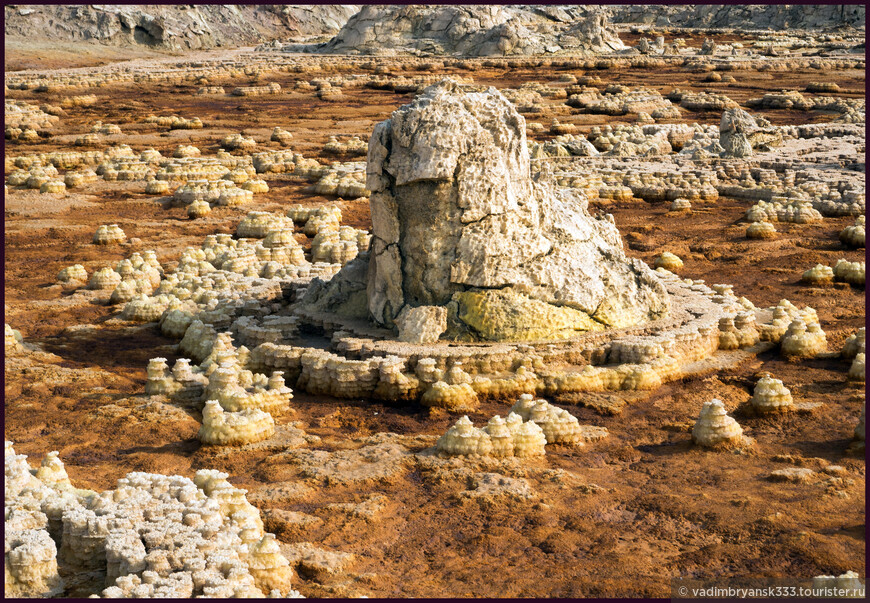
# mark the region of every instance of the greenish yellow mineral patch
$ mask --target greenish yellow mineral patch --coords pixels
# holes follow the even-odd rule
[[[458,304],[458,318],[476,332],[481,339],[491,341],[527,341],[567,339],[591,331],[602,330],[605,326],[594,320],[586,313],[572,308],[556,306],[530,298],[511,289],[467,291],[454,294],[452,299]]]
[[[637,315],[637,313],[623,307],[617,298],[610,297],[603,300],[593,315],[596,320],[610,328],[622,328],[635,325],[644,318]]]

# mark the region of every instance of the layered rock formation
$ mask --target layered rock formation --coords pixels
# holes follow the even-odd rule
[[[616,5],[611,7],[611,18],[614,23],[641,24],[698,28],[768,29],[781,30],[804,29],[818,29],[845,26],[865,29],[865,7],[861,5],[729,5],[684,4],[672,5],[645,5]]]
[[[531,178],[523,116],[495,89],[479,92],[466,91],[448,79],[434,86],[375,127],[369,146],[367,170],[373,228],[369,258],[354,261],[325,287],[311,287],[305,304],[347,312],[351,298],[362,294],[361,278],[365,273],[368,316],[380,325],[391,327],[405,307],[442,306],[447,308],[446,339],[491,341],[565,339],[584,332],[633,325],[662,316],[668,312],[668,295],[659,279],[643,262],[625,257],[619,234],[611,219],[589,215],[586,198],[578,191],[555,189],[547,173]]]
[[[436,55],[486,56],[533,55],[564,51],[602,53],[626,48],[608,23],[606,12],[599,7],[590,6],[550,7],[476,6],[385,6],[369,5],[352,17],[332,40],[316,50],[320,52],[343,54],[389,54],[406,53]]]
[[[273,5],[180,5],[88,5],[26,6],[7,5],[4,10],[6,36],[26,40],[48,40],[58,42],[85,42],[127,47],[140,46],[169,50],[206,49],[215,47],[254,44],[270,39],[331,34],[337,31],[358,8],[352,5],[295,6]]]

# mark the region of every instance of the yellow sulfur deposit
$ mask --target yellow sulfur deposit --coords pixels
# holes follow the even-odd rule
[[[458,304],[458,315],[464,323],[471,327],[485,340],[500,341],[526,341],[566,339],[582,333],[603,329],[604,325],[594,320],[586,313],[571,308],[555,306],[538,300],[532,299],[511,289],[500,290],[468,291],[455,294],[454,299]]]
[[[671,272],[678,273],[683,267],[683,262],[679,257],[672,253],[666,251],[656,258],[654,264],[655,268],[663,268]]]

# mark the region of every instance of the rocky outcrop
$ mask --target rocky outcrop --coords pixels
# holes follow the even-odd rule
[[[723,114],[720,125],[720,143],[725,151],[722,155],[740,158],[752,156],[752,147],[748,139],[748,135],[758,130],[758,125],[753,117],[744,110],[736,108],[726,110]]]
[[[807,29],[811,30],[843,26],[865,29],[865,7],[861,5],[736,5],[694,5],[690,4],[660,5],[639,5],[615,5],[610,8],[612,22],[617,23],[702,28],[765,29],[782,30]]]
[[[4,9],[6,38],[63,42],[87,42],[126,47],[139,46],[168,50],[203,49],[254,44],[268,40],[324,35],[335,33],[358,8],[352,5],[297,6],[271,5],[73,5],[41,6],[7,5]]]
[[[405,307],[432,306],[447,307],[447,339],[503,341],[563,339],[593,330],[634,325],[666,314],[669,297],[657,276],[642,262],[625,257],[617,228],[607,216],[592,217],[588,212],[586,198],[574,189],[555,189],[547,172],[531,178],[524,119],[496,89],[473,93],[446,79],[392,114],[392,118],[376,126],[369,144],[367,188],[371,190],[372,240],[367,261],[366,291],[368,315],[377,323],[391,328]],[[341,272],[325,287],[312,287],[303,303],[318,308],[340,308],[344,302],[333,295],[360,293],[361,260]]]
[[[558,7],[470,6],[387,6],[369,5],[352,17],[332,40],[317,50],[321,52],[343,54],[393,54],[406,53],[432,55],[490,56],[546,54],[563,51],[600,53],[623,49],[623,44],[608,23],[606,12],[599,7],[585,6]]]
[[[445,308],[436,306],[420,306],[416,307],[406,306],[397,317],[395,321],[399,331],[399,340],[404,342],[419,343],[434,343],[447,328],[447,312]]]
[[[770,128],[770,122],[762,117],[756,118],[744,110],[736,107],[724,110],[720,124],[720,138],[719,142],[723,149],[722,155],[726,157],[746,158],[752,155],[753,149],[765,146],[776,146],[782,142],[782,136]]]

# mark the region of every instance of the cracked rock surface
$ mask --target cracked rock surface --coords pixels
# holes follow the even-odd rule
[[[129,47],[140,46],[171,50],[203,49],[256,43],[265,39],[327,34],[337,31],[358,8],[354,5],[312,6],[253,5],[246,6],[214,5],[165,6],[155,5],[26,6],[7,5],[4,9],[5,35],[21,40],[50,40],[56,42],[82,42]]]
[[[625,257],[618,231],[609,217],[591,217],[582,192],[555,189],[548,173],[531,178],[524,119],[497,90],[469,91],[445,79],[375,127],[369,146],[367,187],[371,190],[372,239],[367,275],[368,312],[375,322],[391,328],[405,307],[446,306],[448,315],[445,339],[502,341],[562,339],[593,330],[634,325],[666,314],[669,296],[657,277],[645,264]],[[306,303],[339,307],[319,299],[308,299]],[[359,278],[361,267],[357,265],[346,278]]]
[[[543,7],[497,6],[384,6],[370,5],[357,12],[330,42],[317,49],[321,52],[344,54],[394,54],[401,51],[415,54],[479,56],[530,55],[561,51],[608,52],[625,48],[608,21],[607,13],[598,6]]]

